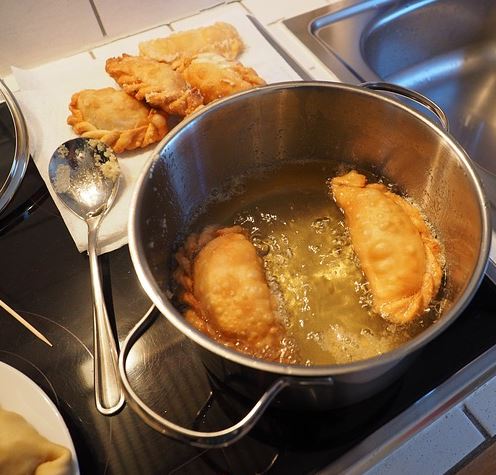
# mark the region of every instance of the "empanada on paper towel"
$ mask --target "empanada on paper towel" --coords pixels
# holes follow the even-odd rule
[[[418,210],[404,199],[388,190],[384,185],[376,183],[368,184],[365,176],[353,171],[343,176],[331,179],[331,190],[336,203],[344,212],[346,223],[349,228],[353,247],[359,259],[363,271],[369,283],[373,299],[373,308],[385,318],[395,323],[402,324],[411,321],[425,310],[439,290],[442,276],[442,256],[440,244],[432,235]]]
[[[237,31],[232,25],[222,22],[217,22],[212,25],[189,30],[181,32],[174,33],[165,38],[159,38],[139,43],[139,49],[140,55],[148,57],[171,64],[175,69],[184,60],[195,56],[201,53],[214,53],[219,54],[230,60],[236,59],[245,47]]]
[[[116,154],[128,150],[145,147],[162,139],[168,131],[166,117],[163,112],[152,109],[123,91],[109,87],[100,89],[88,89],[80,91],[72,95],[71,102],[69,106],[71,113],[67,120],[77,134],[83,137],[101,140],[113,148]]]
[[[109,58],[106,62],[106,71],[126,92],[139,100],[145,100],[150,106],[161,109],[170,114],[185,116],[193,112],[203,104],[203,98],[199,91],[188,84],[179,73],[172,69],[170,65],[148,58],[131,56],[125,54],[117,58]]]
[[[41,435],[20,415],[14,412],[7,411],[0,408],[0,474],[5,475],[69,475],[71,471],[71,454],[69,449],[49,441]]]
[[[239,61],[228,60],[219,54],[211,53],[202,53],[189,60],[186,60],[183,66],[179,68],[185,80],[200,91],[204,98],[205,104],[217,99],[245,90],[265,84],[264,80],[258,76],[254,69],[245,67]]]

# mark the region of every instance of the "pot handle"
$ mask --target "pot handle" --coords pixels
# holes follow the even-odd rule
[[[285,388],[289,386],[332,385],[333,381],[331,377],[309,379],[283,376],[277,379],[264,393],[248,413],[237,423],[227,428],[221,430],[210,432],[197,431],[180,426],[166,419],[155,412],[140,399],[131,386],[126,371],[126,363],[129,352],[136,342],[155,320],[157,313],[154,305],[148,311],[134,327],[126,338],[120,352],[119,361],[119,369],[123,390],[129,407],[149,426],[159,432],[176,440],[188,443],[199,448],[218,448],[225,447],[239,440],[251,430],[276,396]]]
[[[361,84],[363,87],[374,90],[389,92],[408,98],[422,105],[431,111],[438,119],[441,125],[446,132],[449,132],[449,124],[448,119],[444,111],[433,101],[419,92],[395,84],[383,82],[366,82]]]

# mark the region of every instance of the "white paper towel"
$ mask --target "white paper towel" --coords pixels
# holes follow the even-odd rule
[[[105,62],[107,58],[125,53],[138,55],[138,44],[145,39],[168,36],[171,30],[166,25],[134,36],[108,44],[92,51],[49,63],[37,68],[28,70],[13,68],[13,73],[20,89],[17,96],[28,125],[34,161],[52,196],[77,247],[80,252],[87,250],[87,226],[57,199],[50,185],[48,175],[48,165],[51,155],[61,143],[76,136],[66,122],[71,95],[82,89],[100,88],[109,86],[118,87],[105,71]],[[225,21],[236,27],[246,46],[239,60],[248,67],[253,67],[267,83],[300,79],[297,75],[257,30],[246,16],[246,11],[239,5],[230,4],[210,10],[173,24],[173,29],[180,30],[208,25],[216,21]],[[127,152],[118,156],[122,174],[120,186],[114,205],[103,221],[99,233],[100,253],[112,251],[127,243],[127,228],[128,214],[134,183],[153,150],[152,146],[140,151]]]

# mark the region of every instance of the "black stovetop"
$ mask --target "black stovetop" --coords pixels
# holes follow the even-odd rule
[[[334,460],[376,429],[426,394],[458,370],[496,343],[496,303],[494,285],[486,278],[468,309],[441,335],[426,347],[403,377],[384,392],[354,407],[322,413],[304,413],[269,410],[249,435],[229,448],[205,450],[191,447],[164,437],[147,426],[126,406],[117,416],[106,417],[99,414],[94,407],[92,387],[92,316],[88,257],[78,252],[33,162],[14,200],[0,216],[0,251],[1,273],[0,296],[46,335],[55,346],[51,349],[32,335],[7,314],[1,310],[0,360],[22,371],[39,385],[56,404],[69,429],[75,445],[82,474],[197,474],[314,473]],[[209,431],[230,425],[246,411],[250,403],[210,380],[189,342],[161,316],[130,353],[132,383],[146,402],[159,412],[167,410],[168,417],[182,424]],[[127,247],[101,256],[105,294],[118,337],[121,343],[132,327],[149,308],[150,302],[136,279]],[[8,146],[0,139],[2,159],[9,156]]]

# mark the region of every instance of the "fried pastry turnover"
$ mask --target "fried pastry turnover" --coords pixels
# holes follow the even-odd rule
[[[244,47],[243,43],[237,31],[232,25],[222,22],[217,22],[212,25],[175,33],[165,38],[159,38],[147,41],[141,42],[139,46],[140,55],[171,64],[174,69],[184,60],[195,56],[201,53],[214,53],[219,54],[230,60],[236,59],[242,51]]]
[[[382,184],[376,183],[367,184],[366,176],[352,171],[345,175],[333,178],[330,184],[331,191],[335,201],[344,212],[345,220],[350,232],[352,244],[372,293],[374,310],[384,318],[394,323],[403,324],[410,322],[427,308],[439,289],[442,277],[442,254],[440,244],[433,236],[418,209]]]
[[[132,56],[124,54],[120,57],[107,59],[105,68],[108,74],[129,94],[140,100],[145,100],[150,106],[164,110],[167,114],[186,116],[194,111],[203,104],[203,98],[199,91],[188,84],[179,73],[172,69],[170,65],[149,58]]]
[[[116,153],[143,147],[161,140],[167,132],[167,125],[166,116],[163,112],[152,109],[123,91],[109,87],[100,89],[86,89],[73,94],[69,107],[71,114],[66,121],[78,135],[88,138],[98,139],[111,146]]]
[[[250,89],[256,86],[264,85],[265,81],[257,75],[254,69],[243,66],[240,62],[233,60],[228,60],[219,54],[213,53],[202,53],[191,59],[186,61],[180,69],[185,80],[200,91],[204,98],[205,104],[217,99],[230,95],[236,92]]]
[[[244,230],[238,226],[228,228],[207,227],[203,232],[189,236],[184,245],[175,255],[178,265],[173,277],[180,287],[179,301],[187,306],[185,313],[186,319],[201,331],[223,344],[248,354],[268,360],[290,362],[290,351],[283,343],[285,331],[278,308],[278,302],[272,293],[267,282],[262,261]]]

